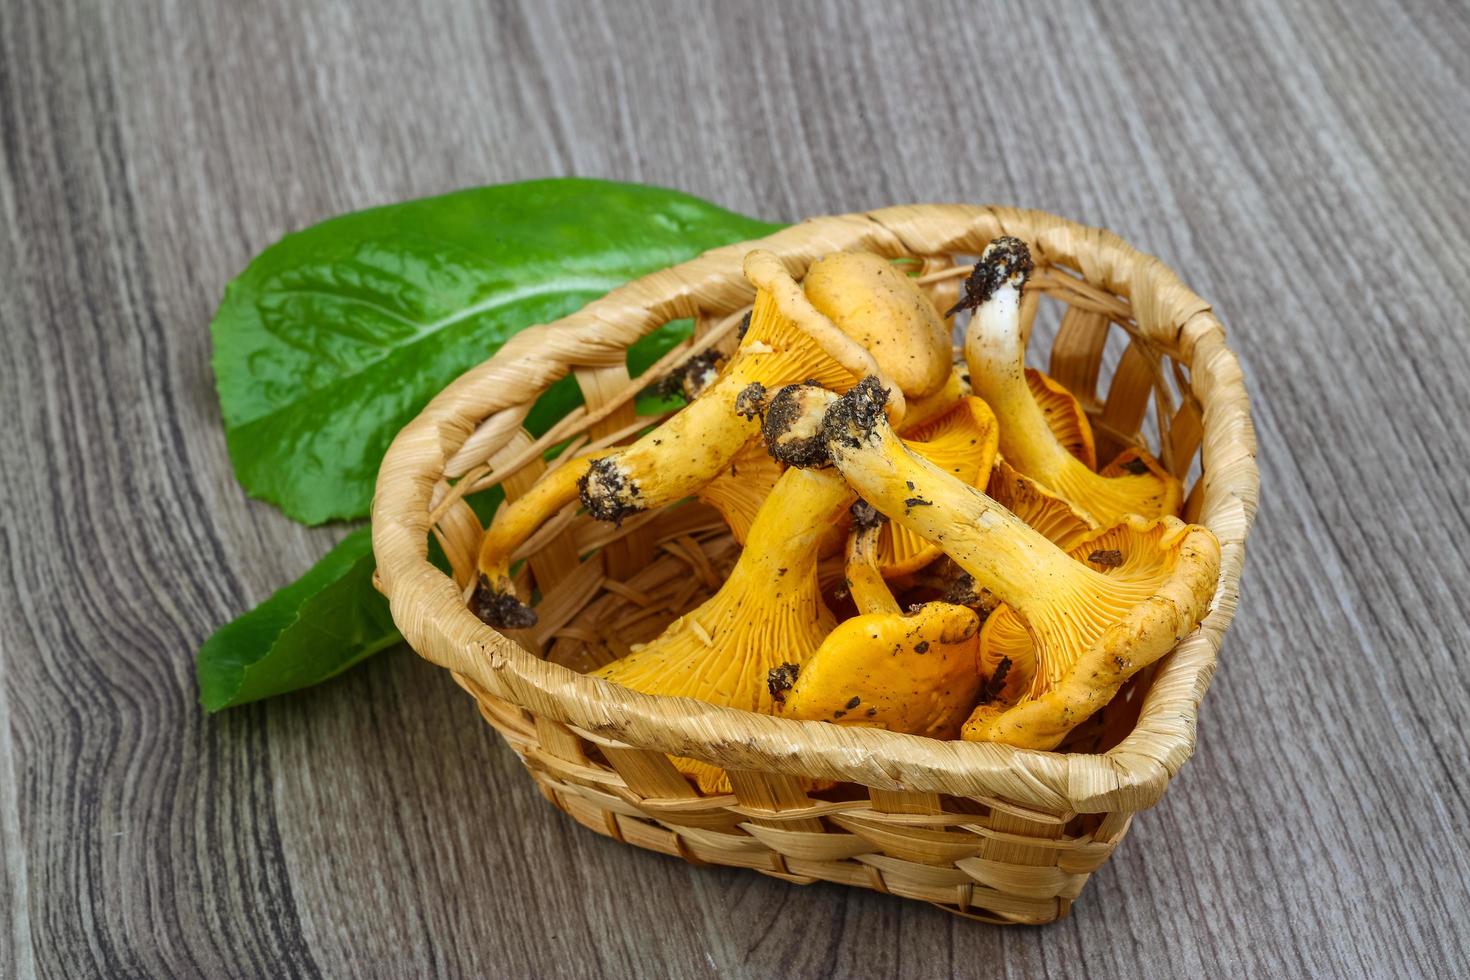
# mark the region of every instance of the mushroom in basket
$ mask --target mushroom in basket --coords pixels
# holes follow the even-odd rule
[[[982,679],[977,664],[979,617],[969,608],[944,602],[929,602],[902,613],[878,568],[877,541],[883,518],[861,500],[854,506],[855,528],[849,540],[847,571],[849,589],[860,614],[838,624],[804,666],[786,663],[772,671],[767,683],[780,704],[778,713],[790,718],[877,728],[944,739],[955,739],[975,703]]]
[[[739,560],[717,594],[674,621],[660,636],[593,674],[648,694],[690,697],[717,704],[772,714],[783,700],[788,717],[834,720],[844,717],[854,696],[862,702],[861,711],[850,710],[856,723],[939,737],[955,737],[974,703],[981,679],[976,667],[978,618],[969,608],[930,602],[911,617],[902,614],[873,562],[877,515],[867,533],[856,536],[851,565],[853,576],[867,575],[852,588],[862,615],[838,625],[822,600],[815,566],[823,534],[853,495],[843,478],[824,464],[826,450],[817,433],[803,428],[802,419],[819,423],[820,417],[803,412],[803,393],[831,394],[816,385],[794,385],[781,389],[764,409],[763,427],[774,455],[788,467],[757,513]],[[695,760],[675,758],[678,769],[695,777],[706,792],[722,792],[728,785],[724,772]]]
[[[947,328],[917,286],[875,256],[878,266],[832,255],[826,272],[814,266],[818,284],[833,279],[847,284],[847,292],[872,296],[870,303],[835,307],[836,322],[812,304],[775,254],[757,249],[745,256],[744,275],[758,288],[749,325],[737,349],[715,379],[684,409],[628,446],[588,454],[563,465],[497,514],[482,542],[479,560],[480,580],[471,606],[492,626],[518,626],[534,622],[534,615],[515,596],[508,570],[515,551],[544,521],[578,497],[594,518],[611,521],[691,495],[723,471],[754,435],[759,401],[744,393],[808,379],[842,392],[868,374],[898,380],[894,410],[901,415],[904,395],[924,396],[942,389],[949,371]],[[906,303],[904,290],[911,291],[917,302]]]
[[[1017,238],[1003,237],[989,243],[966,283],[966,295],[951,313],[967,308],[976,311],[966,333],[965,351],[975,392],[987,401],[1001,423],[1000,451],[1009,466],[1071,504],[1093,528],[1112,527],[1130,513],[1150,518],[1177,514],[1183,494],[1178,480],[1161,468],[1147,453],[1132,449],[1100,474],[1067,448],[1048,425],[1046,415],[1025,375],[1025,343],[1019,317],[1020,292],[1034,265],[1027,246]]]
[[[656,638],[593,673],[599,677],[650,694],[685,696],[716,704],[771,714],[775,705],[767,680],[770,671],[784,663],[800,666],[821,644],[836,622],[822,600],[816,569],[821,536],[853,498],[850,488],[834,470],[791,468],[784,472],[757,513],[739,559],[720,589],[701,605],[679,617]],[[682,758],[675,761],[681,771],[696,777],[705,792],[722,792],[728,784],[723,773],[713,766]],[[781,405],[773,405],[766,418],[782,419]]]
[[[993,414],[981,399],[963,396],[946,410],[917,425],[905,425],[900,436],[914,452],[969,482],[982,486],[988,479],[996,454],[998,430]],[[737,541],[743,544],[750,521],[781,473],[781,464],[770,456],[760,435],[738,453],[728,469],[698,491],[696,496],[719,509]],[[938,556],[940,550],[901,527],[885,526],[875,546],[884,574],[892,578],[922,567]],[[845,535],[846,527],[840,524],[833,527],[839,542]],[[836,551],[824,548],[823,556]],[[764,398],[757,405],[764,412]]]
[[[947,363],[949,330],[915,281],[895,270],[893,264],[872,253],[837,252],[814,261],[802,280],[802,290],[811,306],[872,352],[876,361],[905,394],[904,438],[920,438],[969,394],[968,367],[962,359]],[[753,434],[727,468],[697,491],[698,498],[720,510],[737,541],[743,544],[754,514],[782,471],[769,455],[760,434]],[[702,389],[698,381],[709,376],[696,372],[694,381],[681,384],[686,397],[696,397]],[[896,322],[923,327],[901,334],[891,327]],[[928,342],[914,344],[914,337],[927,334]],[[993,429],[994,421],[987,409],[984,414]]]
[[[866,379],[842,397],[815,391],[803,398],[807,409],[791,423],[820,443],[850,486],[876,509],[940,546],[976,583],[1009,607],[1029,638],[1029,681],[1013,702],[983,704],[965,726],[964,737],[1043,749],[1054,748],[1069,731],[1107,702],[1129,676],[1161,657],[1196,626],[1207,610],[1219,572],[1219,545],[1209,530],[1168,517],[1152,521],[1132,515],[1100,545],[1102,569],[1078,561],[985,494],[916,456],[896,437],[883,414],[887,393],[878,379]],[[998,618],[991,615],[981,636],[982,659]]]
[[[906,426],[900,437],[902,442],[917,454],[943,470],[970,485],[983,486],[987,483],[996,455],[999,433],[995,417],[984,401],[971,395],[962,399],[942,414],[917,426]],[[877,543],[878,560],[885,576],[896,577],[922,568],[940,556],[941,549],[903,526],[890,523],[881,528]]]

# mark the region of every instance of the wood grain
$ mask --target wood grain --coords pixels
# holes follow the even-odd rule
[[[1470,182],[1470,7],[1419,1],[1189,4],[782,4],[779,16],[749,3],[111,3],[0,3],[0,610],[0,972],[7,976],[908,976],[1447,975],[1469,970],[1470,786],[1470,424]],[[693,868],[596,838],[550,809],[448,678],[401,649],[313,691],[207,718],[196,708],[191,653],[210,630],[300,573],[341,531],[298,528],[233,483],[212,390],[206,324],[225,282],[277,236],[337,212],[470,185],[569,172],[675,185],[742,211],[782,219],[906,201],[973,200],[1031,205],[1113,228],[1170,263],[1217,306],[1248,369],[1262,449],[1263,496],[1241,608],[1203,712],[1201,750],[1059,925],[1006,931],[957,920],[924,905],[826,885],[800,889],[744,872]]]

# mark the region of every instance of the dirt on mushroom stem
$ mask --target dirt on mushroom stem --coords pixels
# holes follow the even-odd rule
[[[694,355],[651,386],[649,390],[664,397],[681,397],[687,402],[692,402],[715,381],[726,359],[723,353],[717,349],[711,348]]]
[[[784,465],[804,469],[821,468],[831,465],[816,406],[826,405],[833,395],[818,384],[809,381],[802,384],[783,387],[767,403],[762,425],[762,433],[771,456]]]
[[[535,626],[538,621],[536,612],[512,594],[498,590],[482,575],[470,597],[469,608],[481,621],[498,630],[523,629]]]
[[[859,497],[849,509],[855,528],[864,529],[877,527],[887,520],[886,516]]]
[[[1034,270],[1034,261],[1024,241],[1013,236],[1002,236],[991,241],[965,281],[964,295],[957,304],[944,314],[947,318],[966,310],[974,310],[987,301],[1004,285],[1014,277],[1019,277],[1023,282]]]

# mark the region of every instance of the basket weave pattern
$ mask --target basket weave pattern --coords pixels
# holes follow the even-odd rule
[[[1255,440],[1239,367],[1210,308],[1161,263],[1112,235],[1036,211],[932,204],[810,220],[757,242],[726,247],[629,284],[556,323],[528,329],[444,391],[395,440],[380,471],[372,523],[379,583],[408,642],[425,658],[450,670],[528,767],[547,799],[598,833],[693,862],[747,867],[795,882],[834,881],[924,900],[988,921],[1040,923],[1059,918],[1127,831],[1133,813],[1156,802],[1193,749],[1197,711],[1237,600],[1245,540],[1256,504]],[[1222,575],[1208,618],[1170,654],[1139,677],[1057,752],[1042,752],[984,743],[951,742],[751,714],[686,699],[650,697],[581,674],[647,640],[715,590],[739,553],[715,510],[692,501],[638,515],[615,528],[567,509],[526,542],[518,586],[537,595],[538,626],[506,637],[483,625],[464,606],[483,529],[463,496],[499,483],[514,498],[547,471],[546,450],[564,445],[558,460],[591,447],[626,441],[657,419],[636,417],[634,397],[649,381],[705,347],[729,344],[754,292],[740,273],[742,256],[756,244],[778,254],[798,278],[816,256],[854,248],[913,261],[941,310],[953,301],[969,257],[1002,233],[1027,240],[1039,265],[1023,301],[1023,317],[1033,317],[1042,302],[1062,304],[1047,371],[1078,396],[1094,424],[1100,461],[1152,435],[1151,450],[1189,485],[1185,517],[1210,527],[1222,544]],[[626,348],[660,325],[693,317],[695,335],[639,379],[628,377]],[[586,403],[538,440],[521,427],[537,395],[571,372]],[[670,755],[706,761],[729,772],[732,793],[704,796],[674,768]],[[1101,377],[1107,340],[1117,330],[1127,346],[1108,378]],[[450,560],[452,580],[425,559],[431,533]]]

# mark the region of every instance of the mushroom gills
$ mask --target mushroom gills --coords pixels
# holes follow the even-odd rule
[[[998,458],[990,473],[986,488],[986,493],[1015,514],[1022,520],[1064,550],[1070,550],[1093,532],[1090,522],[1067,501],[1017,471],[1003,458]]]
[[[1091,424],[1079,399],[1062,384],[1043,372],[1027,367],[1024,373],[1028,389],[1036,403],[1047,426],[1059,444],[1091,470],[1097,469],[1095,441]]]
[[[676,619],[661,635],[622,658],[595,671],[593,675],[648,694],[689,697],[715,704],[771,714],[776,704],[766,683],[769,671],[787,661],[802,666],[836,624],[821,598],[816,575],[817,549],[822,531],[851,500],[851,492],[841,477],[831,470],[786,470],[758,513],[739,559],[722,587],[700,606]],[[689,760],[674,760],[681,770],[698,778],[705,792],[722,792],[728,784],[718,769]]]
[[[979,670],[991,677],[1003,662],[1008,664],[1006,680],[989,703],[978,706],[965,727],[963,738],[1052,747],[1072,728],[1108,702],[1128,678],[1172,648],[1203,618],[1218,575],[1219,549],[1212,533],[1169,516],[1150,521],[1134,515],[1115,527],[1092,534],[1068,552],[1075,563],[1110,582],[1110,590],[1075,597],[1068,616],[1024,616],[1008,604],[999,606],[988,618],[981,633]],[[1083,651],[1070,659],[1054,655],[1057,650]]]
[[[783,469],[767,452],[759,434],[752,436],[732,460],[729,466],[697,492],[698,499],[719,511],[736,541],[743,545],[760,507],[781,476]]]

